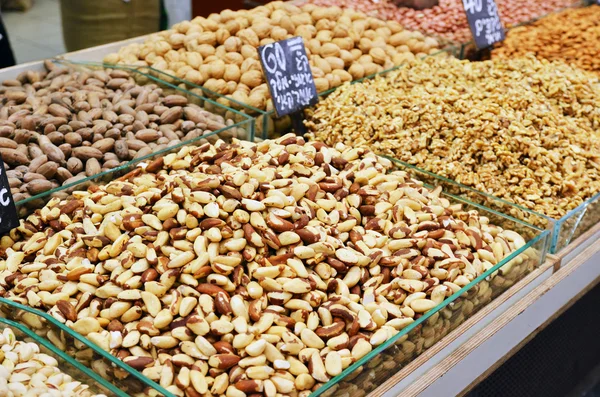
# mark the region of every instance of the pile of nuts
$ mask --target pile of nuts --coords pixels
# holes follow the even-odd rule
[[[539,58],[551,60],[561,60],[569,64],[573,64],[582,69],[594,72],[600,75],[600,56],[598,56],[600,48],[600,6],[595,5],[586,8],[566,10],[560,13],[553,14],[534,23],[516,28],[508,32],[506,40],[492,51],[492,57],[505,59],[518,57],[532,52]]]
[[[40,346],[33,342],[25,342],[18,340],[11,328],[4,328],[0,335],[0,388],[3,396],[34,396],[57,397],[67,396],[90,397],[105,397],[104,395],[92,393],[87,385],[75,380],[70,376],[61,371],[55,358],[40,352]]]
[[[378,153],[390,155],[418,167],[520,205],[550,217],[558,219],[600,191],[600,83],[598,77],[560,62],[541,61],[530,57],[513,60],[499,60],[474,63],[452,59],[431,58],[413,63],[381,78],[341,88],[317,105],[307,126],[316,133],[317,138],[327,143],[341,142],[370,148]]]
[[[364,12],[370,15],[386,20],[393,20],[399,22],[404,27],[449,40],[456,43],[464,43],[471,40],[471,35],[462,0],[440,0],[438,6],[421,10],[405,7],[398,7],[388,0],[375,1],[369,0],[308,0],[312,4],[326,6],[338,6]],[[506,28],[572,5],[578,1],[575,0],[496,0],[501,20]]]
[[[238,140],[185,148],[154,161],[109,184],[74,193],[71,200],[54,199],[1,239],[0,292],[5,297],[43,310],[178,396],[259,394],[269,396],[296,394],[306,396],[505,258],[527,244],[519,233],[494,225],[476,211],[466,210],[444,197],[440,189],[430,190],[367,149],[338,145],[331,147],[291,135],[257,144]],[[528,248],[494,273],[498,278],[535,260],[536,251]]]
[[[171,29],[153,35],[142,44],[134,43],[104,58],[104,62],[112,64],[124,64],[149,66],[203,87],[215,93],[229,96],[238,103],[245,104],[261,110],[272,110],[272,104],[258,55],[257,47],[295,36],[303,37],[318,93],[339,86],[344,82],[354,80],[386,70],[418,57],[423,57],[439,50],[438,42],[419,33],[406,30],[397,22],[380,20],[352,10],[343,10],[338,7],[320,7],[309,5],[299,7],[279,1],[252,9],[236,11],[226,10],[205,18],[200,17],[177,24]],[[223,98],[221,103],[230,106],[238,106]]]
[[[230,122],[191,103],[183,95],[164,95],[162,88],[155,84],[137,85],[128,71],[117,69],[95,70],[78,70],[53,64],[49,61],[45,63],[48,72],[26,71],[13,80],[4,80],[0,86],[0,154],[5,164],[13,197],[16,202],[119,166],[131,160],[226,127]]]

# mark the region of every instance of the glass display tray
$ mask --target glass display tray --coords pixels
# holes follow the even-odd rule
[[[101,181],[105,175],[118,175],[119,171],[129,169],[131,165],[136,164],[141,160],[160,154],[169,153],[171,148],[178,148],[190,143],[197,142],[202,138],[213,136],[218,136],[222,138],[227,135],[246,140],[252,140],[254,136],[254,120],[246,114],[223,106],[206,97],[200,96],[159,79],[151,75],[147,69],[109,65],[103,65],[99,63],[76,62],[61,60],[54,60],[55,63],[79,70],[89,69],[110,68],[125,70],[132,74],[139,85],[155,84],[161,87],[167,95],[171,93],[186,96],[190,103],[194,103],[213,113],[223,116],[228,125],[224,128],[195,139],[181,142],[173,146],[134,160],[113,169],[94,175],[73,182],[16,202],[20,218],[43,206],[53,197],[64,197],[79,186],[93,182]],[[0,70],[0,80],[3,74]]]
[[[149,396],[172,396],[170,393],[123,362],[64,325],[45,312],[12,301],[4,298],[0,298],[0,330],[8,327],[12,329],[20,340],[31,340],[40,345],[40,351],[50,355],[57,359],[61,370],[75,379],[90,386],[90,390],[110,396],[128,397]]]
[[[509,215],[522,221],[550,231],[551,235],[548,253],[557,254],[578,237],[600,222],[600,192],[569,212],[560,219],[555,219],[545,215],[526,208],[510,201],[482,192],[470,187],[407,163],[390,157],[384,156],[405,169],[410,169],[417,178],[432,185],[441,186],[445,191],[468,199],[494,211]]]
[[[362,390],[366,394],[374,389],[380,384],[454,329],[496,297],[509,288],[544,262],[549,242],[550,232],[490,209],[461,197],[446,193],[441,193],[453,204],[461,203],[463,210],[477,210],[481,215],[490,219],[490,223],[518,232],[526,241],[522,247],[464,287],[457,291],[443,302],[402,330],[394,337],[348,368],[342,373],[311,394],[311,396],[327,395],[346,396]],[[116,358],[103,351],[81,335],[56,322],[50,315],[0,298],[0,302],[15,312],[12,318],[18,318],[21,312],[35,313],[46,321],[34,328],[53,341],[57,339],[44,330],[49,329],[44,323],[50,323],[59,327],[60,335],[69,337],[78,342],[72,343],[62,343],[61,347],[76,347],[85,348],[85,353],[78,353],[88,359],[91,353],[94,362],[108,362],[114,366]],[[129,385],[137,391],[142,390],[143,386],[152,387],[165,396],[173,395],[160,388],[142,374],[123,364],[118,366],[116,371],[119,375],[142,383],[137,386]],[[411,168],[396,163],[399,169],[408,171],[413,177],[418,176]],[[109,171],[105,179],[111,179]],[[113,382],[123,382],[117,378]],[[99,372],[104,373],[104,366]],[[162,155],[155,153],[154,157]]]
[[[278,137],[290,131],[292,126],[291,120],[290,116],[278,117],[274,109],[265,112],[257,118],[257,134],[254,136],[258,139],[266,139]],[[423,58],[438,56],[457,56],[459,52],[459,47],[453,45],[449,45],[444,48]],[[366,80],[375,78],[377,76],[382,76],[403,67],[405,63],[394,67],[350,82],[350,84],[354,84],[362,82]],[[327,90],[327,91],[319,93],[319,100],[327,96],[344,85]],[[263,134],[258,133],[259,128]]]
[[[475,45],[474,41],[470,40],[463,42],[452,40],[442,36],[433,34],[420,30],[423,35],[434,38],[445,46],[455,47],[456,51],[456,56],[460,59],[477,59],[479,56],[479,52]],[[552,12],[536,16],[533,19],[516,24],[505,26],[505,32],[515,27],[535,21],[555,12],[559,12],[567,8],[587,6],[593,4],[597,0],[573,0],[572,4],[567,7],[552,11]],[[298,6],[306,3],[306,0],[292,0],[288,2]],[[496,0],[497,5],[504,0]],[[531,0],[542,2],[546,0]],[[401,24],[402,24],[402,21],[397,21]]]

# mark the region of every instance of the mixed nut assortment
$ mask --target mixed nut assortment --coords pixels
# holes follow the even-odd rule
[[[257,49],[259,45],[264,45],[295,36],[303,37],[318,93],[348,82],[392,68],[416,57],[422,57],[439,51],[438,40],[404,29],[398,22],[377,19],[360,12],[333,7],[318,7],[313,5],[295,6],[278,0],[254,9],[237,11],[225,10],[218,14],[213,14],[206,18],[200,17],[174,25],[172,29],[153,35],[142,44],[131,44],[104,58],[104,62],[112,64],[124,64],[149,66],[203,87],[213,92],[230,97],[238,103],[249,105],[260,110],[272,110],[272,103],[267,85],[264,79]],[[222,98],[222,103],[228,106],[239,106]]]
[[[45,72],[28,71],[0,84],[0,151],[15,202],[35,196],[232,125],[229,108],[220,115],[200,97],[166,89],[159,81],[135,70],[154,69],[217,94],[215,102],[238,110],[245,104],[264,111],[273,107],[256,48],[297,35],[303,37],[318,92],[340,87],[307,113],[308,136],[289,135],[256,143],[243,140],[249,132],[238,128],[146,161],[116,180],[55,196],[0,239],[0,296],[43,311],[176,396],[277,397],[283,395],[306,397],[382,345],[388,346],[327,390],[325,395],[365,395],[535,268],[543,258],[544,241],[528,246],[534,229],[490,212],[491,217],[424,183],[418,170],[402,171],[383,154],[558,220],[600,191],[600,58],[595,47],[600,31],[600,7],[570,9],[508,32],[506,41],[493,49],[491,61],[475,63],[433,56],[445,42],[465,43],[472,38],[461,0],[439,0],[439,5],[425,11],[395,6],[389,1],[309,0],[301,5],[277,1],[249,10],[227,11],[182,22],[105,57],[110,68],[94,70],[45,61]],[[19,341],[9,327],[0,333],[0,396],[93,396],[91,388],[61,371],[55,358],[40,352],[40,345]],[[80,340],[24,310],[5,305],[0,309],[114,383],[132,378],[127,370],[104,360]],[[496,0],[504,25],[511,26],[574,4],[575,0]],[[123,384],[123,392],[136,397],[159,395],[143,382]],[[404,67],[358,84],[349,83],[400,65]],[[466,286],[471,286],[443,308],[438,305]],[[391,343],[398,334],[419,319],[426,320]],[[538,218],[525,214],[526,221],[538,225]],[[600,214],[595,203],[587,211]]]
[[[0,150],[14,199],[18,201],[122,165],[133,159],[141,157],[171,146],[224,128],[233,123],[219,115],[213,114],[192,103],[183,95],[166,95],[158,84],[137,85],[130,72],[119,69],[93,70],[63,66],[47,61],[45,65],[48,72],[27,71],[22,73],[15,79],[3,81],[0,87]]]
[[[75,396],[80,397],[107,397],[101,394],[94,394],[89,390],[89,386],[73,379],[70,375],[66,374],[59,369],[57,360],[53,357],[40,351],[40,346],[34,342],[26,342],[19,340],[11,328],[4,328],[0,334],[0,390],[3,396],[26,397],[36,396],[53,397]]]
[[[271,396],[290,393],[309,394],[512,253],[526,246],[525,239],[518,233],[489,223],[489,219],[448,200],[439,188],[431,191],[402,171],[393,170],[392,163],[363,148],[351,148],[338,143],[334,148],[289,134],[274,141],[255,143],[236,140],[185,148],[140,167],[116,181],[73,194],[72,200],[53,199],[1,240],[0,290],[3,297],[43,310],[178,396],[206,394],[234,396],[255,393]],[[502,267],[496,276],[503,281],[512,270],[532,266],[538,253],[530,248]]]
[[[307,125],[323,141],[330,144],[340,142],[370,148],[378,153],[390,155],[420,168],[512,202],[550,217],[558,219],[600,191],[600,84],[597,76],[562,63],[538,60],[530,56],[521,59],[474,62],[435,58],[415,62],[381,78],[341,88],[317,105]]]
[[[550,60],[561,60],[567,63],[575,65],[580,68],[600,75],[600,48],[598,44],[600,40],[600,6],[594,5],[589,7],[568,9],[562,12],[550,15],[535,22],[518,27],[508,32],[506,40],[492,51],[492,58],[513,58],[520,57],[528,53],[534,53],[537,57]]]
[[[370,0],[308,0],[307,3],[323,6],[338,6],[343,8],[354,9],[385,20],[393,20],[398,22],[404,27],[448,40],[454,43],[465,43],[471,40],[472,36],[466,16],[462,0],[440,0],[438,5],[431,8],[421,9],[415,9],[407,7],[398,7],[389,0],[374,1]],[[576,4],[578,0],[496,0],[500,17],[505,27],[509,27]]]

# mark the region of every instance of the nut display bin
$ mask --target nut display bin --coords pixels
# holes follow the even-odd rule
[[[600,192],[569,212],[560,219],[555,219],[500,198],[479,191],[457,182],[398,160],[385,156],[405,169],[411,170],[416,177],[432,185],[440,185],[447,192],[464,197],[496,212],[506,214],[525,222],[550,231],[551,235],[549,253],[556,254],[585,232],[590,229],[600,221]]]
[[[40,347],[42,352],[53,356],[58,362],[61,370],[75,379],[90,386],[91,392],[104,394],[108,396],[133,397],[150,395],[155,396],[171,396],[171,394],[118,359],[59,322],[49,314],[0,297],[0,329],[11,328],[19,340],[36,342]]]
[[[482,215],[489,218],[491,223],[519,233],[525,239],[520,248],[464,287],[456,290],[453,295],[402,330],[390,340],[374,349],[370,354],[364,357],[316,391],[311,395],[352,395],[355,391],[367,393],[373,390],[386,379],[397,372],[405,365],[437,342],[490,302],[544,262],[547,250],[550,232],[539,229],[526,223],[489,209],[460,197],[442,193],[452,204],[461,204],[464,210],[476,210]],[[43,321],[39,321],[40,314],[28,323],[32,327],[43,332],[51,341],[66,348],[72,345],[57,337],[56,332],[46,332],[47,323],[57,323],[44,312]],[[84,337],[66,329],[61,323],[59,337],[68,336],[76,340],[74,347],[89,346]],[[106,359],[102,353],[88,348],[76,354],[76,357],[93,362],[97,356]],[[14,318],[28,316],[32,309],[13,303],[10,307],[15,311]],[[97,372],[110,374],[114,371],[104,366],[101,360],[92,365]],[[118,371],[119,375],[145,379],[144,386],[152,383],[139,373]],[[0,299],[3,304],[5,299]],[[113,357],[111,362],[117,359]]]
[[[190,103],[194,103],[214,113],[224,117],[227,127],[213,132],[192,141],[184,141],[172,147],[180,147],[187,143],[198,142],[203,138],[217,136],[224,139],[233,137],[251,141],[254,137],[254,120],[245,114],[225,107],[208,98],[181,89],[158,78],[153,76],[149,68],[135,68],[114,66],[114,68],[125,70],[132,74],[139,85],[155,84],[161,87],[166,94],[176,94],[186,96]],[[114,176],[142,160],[157,154],[168,152],[168,149],[139,158],[111,170],[76,181],[16,202],[16,206],[21,217],[42,206],[51,198],[65,196],[76,188],[94,182],[98,183],[108,175]],[[72,62],[57,59],[56,63],[78,70],[93,70],[103,67],[103,64],[94,63]],[[42,68],[44,64],[40,62],[38,66]],[[2,79],[2,72],[0,72],[0,79]],[[105,66],[106,69],[112,66]]]

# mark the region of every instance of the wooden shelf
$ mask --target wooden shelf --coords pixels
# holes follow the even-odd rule
[[[436,396],[464,395],[497,368],[551,322],[600,281],[600,244],[592,244],[600,238],[600,223],[565,249],[559,256],[549,256],[546,263],[526,277],[404,368],[374,391],[371,396]]]

